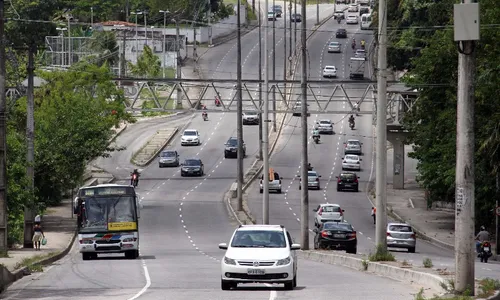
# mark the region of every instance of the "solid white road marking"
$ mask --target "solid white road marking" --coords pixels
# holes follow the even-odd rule
[[[142,258],[141,260],[144,272],[145,280],[146,278],[146,283],[144,287],[135,295],[127,300],[134,300],[138,298],[147,291],[147,290],[151,285],[151,281],[147,266],[144,260]]]

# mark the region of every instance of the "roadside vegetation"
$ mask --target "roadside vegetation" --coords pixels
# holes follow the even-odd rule
[[[389,36],[388,63],[395,71],[408,71],[402,80],[420,92],[419,100],[405,117],[404,124],[411,132],[408,142],[415,145],[411,157],[418,159],[418,181],[429,194],[429,204],[434,201],[455,202],[456,128],[456,118],[458,69],[458,57],[457,46],[453,38],[453,5],[455,0],[434,0],[412,1],[389,0],[387,5]],[[500,9],[496,0],[483,0],[481,4],[481,38],[476,44],[477,69],[475,75],[475,136],[476,142],[475,165],[475,209],[476,226],[485,224],[491,233],[494,229],[494,201],[500,194],[495,188],[495,178],[500,176],[500,98],[497,93],[500,82],[498,74],[500,50],[497,46],[500,35],[497,24]],[[376,16],[372,26],[377,26],[378,21]]]
[[[490,278],[486,278],[479,281],[475,296],[471,296],[471,291],[467,290],[461,295],[455,295],[454,286],[454,282],[450,280],[449,284],[448,289],[449,294],[442,296],[434,296],[430,298],[423,297],[424,291],[422,288],[415,296],[415,300],[442,300],[446,299],[450,300],[463,300],[486,299],[494,295],[498,291],[500,290],[500,280]]]

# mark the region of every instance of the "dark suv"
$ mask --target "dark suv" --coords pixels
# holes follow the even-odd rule
[[[343,172],[338,176],[336,176],[337,180],[337,191],[350,190],[357,192],[359,191],[359,184],[358,180],[359,178],[356,173],[352,172]]]
[[[338,29],[336,32],[336,38],[347,38],[347,33],[346,29],[340,28],[342,29]]]
[[[182,177],[187,176],[203,176],[204,174],[204,165],[201,159],[193,158],[191,159],[186,159],[181,165],[181,175]]]
[[[224,158],[232,157],[237,158],[238,140],[236,137],[230,137],[226,143],[225,142]],[[247,156],[246,155],[246,146],[244,142],[243,144],[243,157]]]

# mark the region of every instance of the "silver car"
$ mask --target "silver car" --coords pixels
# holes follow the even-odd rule
[[[244,112],[242,117],[242,121],[243,125],[251,124],[255,124],[258,125],[259,123],[259,114],[256,112]]]
[[[415,253],[416,243],[416,235],[413,229],[410,225],[403,223],[388,223],[387,228],[387,247],[398,248],[402,248],[407,249],[409,253]]]
[[[346,155],[343,159],[342,166],[342,170],[355,170],[359,171],[361,170],[360,166],[360,162],[362,159],[357,155]]]
[[[328,45],[328,53],[341,53],[341,44],[338,42],[330,42]]]
[[[169,166],[178,167],[180,163],[179,160],[179,154],[174,150],[166,150],[164,151],[163,151],[158,155],[159,159],[159,167],[162,168],[166,166]]]
[[[324,119],[325,120],[319,120],[316,124],[315,128],[320,132],[318,133],[334,134],[333,125],[331,121],[332,120],[328,120]]]
[[[344,221],[344,217],[343,213],[346,212],[337,204],[320,204],[317,208],[313,210],[315,213],[315,226],[318,227],[323,223],[328,222],[335,221],[342,222]]]
[[[319,174],[315,171],[308,171],[308,189],[312,189],[313,188],[319,190],[320,190],[320,181],[321,175],[317,175]],[[302,183],[301,185],[302,177],[300,180],[299,190],[301,190],[301,189]],[[296,176],[299,177],[301,176]]]
[[[351,154],[362,155],[362,143],[358,140],[353,139],[349,139],[345,144],[344,154]]]
[[[363,49],[357,49],[355,55],[356,58],[364,58],[366,61],[366,51]]]

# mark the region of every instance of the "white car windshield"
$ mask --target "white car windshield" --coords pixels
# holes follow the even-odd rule
[[[185,131],[183,135],[186,136],[195,136],[198,134],[194,131]]]
[[[236,232],[231,243],[231,247],[246,248],[286,248],[286,243],[284,233],[281,231],[259,230],[241,230]]]
[[[322,212],[340,212],[340,207],[336,206],[323,206],[322,208]]]
[[[253,116],[257,115],[257,112],[246,112],[245,115],[249,116]]]
[[[357,156],[349,155],[347,157],[346,155],[346,160],[352,160],[357,161],[358,159],[358,157]]]
[[[329,125],[332,123],[329,121],[320,121],[320,124],[325,125]]]

